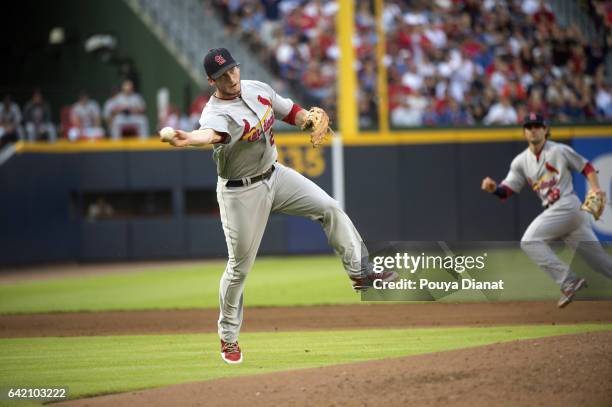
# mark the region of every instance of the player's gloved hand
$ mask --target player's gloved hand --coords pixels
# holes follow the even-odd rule
[[[596,188],[598,189],[591,189],[587,194],[584,202],[581,206],[581,210],[591,213],[595,220],[598,220],[602,215],[605,208],[606,202],[606,196],[602,189]]]
[[[491,193],[495,192],[497,185],[497,184],[492,178],[488,177],[487,177],[482,180],[481,187],[481,189],[489,193]]]
[[[600,194],[604,196],[606,195],[604,191],[600,188],[592,188],[587,192],[590,193],[596,193]]]
[[[318,107],[312,107],[308,112],[304,122],[302,126],[302,130],[311,130],[311,143],[315,148],[322,144],[328,136],[332,135],[333,132],[329,126],[329,118],[326,112],[322,109]]]

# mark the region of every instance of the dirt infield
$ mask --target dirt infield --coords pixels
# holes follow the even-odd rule
[[[348,406],[367,405],[404,406],[408,405],[429,406],[579,406],[612,405],[612,332],[553,337],[491,345],[482,347],[407,357],[201,382],[71,401],[52,405],[89,406],[232,406],[248,404],[252,407],[276,405]],[[246,307],[242,332],[464,326],[486,326],[540,324],[612,323],[612,301],[578,301],[563,310],[557,309],[553,301],[537,302],[360,304],[347,306],[317,306],[282,308],[262,308]],[[22,315],[0,315],[0,338],[87,336],[216,332],[217,310],[193,310],[57,313]],[[35,270],[28,274],[8,273],[0,274],[0,283],[42,278],[41,274]],[[91,267],[90,274],[124,272],[120,266],[111,265],[103,268]],[[73,270],[46,270],[43,278],[69,275]],[[143,264],[129,270],[147,269],[149,265]]]
[[[248,403],[249,407],[278,405],[347,406],[441,406],[445,405],[478,407],[499,406],[594,406],[612,405],[612,331],[526,340],[423,355],[284,372],[169,386],[162,388],[59,403],[58,406],[123,406],[130,407],[138,405],[157,406],[236,406]]]
[[[468,326],[488,326],[534,324],[612,323],[612,301],[578,301],[563,310],[557,309],[554,302],[509,302],[487,303],[422,303],[339,306],[317,306],[282,308],[246,308],[242,332],[379,328]],[[69,336],[87,336],[174,333],[216,332],[217,310],[177,310],[173,311],[145,311],[78,313],[58,313],[23,315],[0,315],[0,338],[18,337]]]

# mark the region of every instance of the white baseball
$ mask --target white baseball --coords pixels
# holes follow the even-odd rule
[[[175,130],[171,127],[165,127],[161,129],[159,133],[162,141],[169,141],[173,138],[175,134]]]

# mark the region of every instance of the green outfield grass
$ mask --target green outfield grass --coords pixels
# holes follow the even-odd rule
[[[165,309],[212,308],[218,307],[218,295],[219,279],[225,268],[225,262],[205,262],[201,266],[173,268],[167,267],[152,271],[79,277],[61,278],[4,285],[0,285],[0,313],[29,313],[36,312]],[[245,293],[247,303],[252,306],[276,305],[283,306],[317,304],[353,304],[359,302],[359,296],[353,292],[339,260],[333,256],[313,256],[309,257],[274,257],[258,259],[248,278]]]
[[[171,268],[167,266],[151,271],[116,273],[103,275],[52,279],[0,285],[0,313],[29,313],[42,312],[165,309],[217,308],[219,279],[225,267],[225,262],[206,262],[200,266]],[[360,302],[360,296],[354,292],[338,258],[334,256],[318,256],[294,257],[271,257],[258,259],[247,280],[244,303],[249,306],[289,306],[331,304],[355,304]],[[443,298],[448,301],[517,300],[557,300],[559,287],[518,250],[497,250],[488,252],[487,270],[478,273],[485,279],[494,280],[501,278],[505,280],[507,289],[502,292],[491,292],[485,296],[479,291],[456,293]],[[592,272],[586,276],[590,284],[589,288],[580,292],[578,298],[612,298],[612,281]],[[420,276],[426,277],[435,275],[435,271],[421,271]]]
[[[220,360],[217,334],[210,334],[45,338],[0,339],[0,388],[31,386],[41,387],[68,386],[72,398],[219,378],[312,367],[442,351],[515,340],[592,331],[612,330],[612,324],[586,325],[519,326],[484,328],[435,328],[313,332],[259,333],[243,333],[240,338],[245,357],[244,364],[237,366],[227,366]]]
[[[225,261],[205,262],[201,266],[183,267],[173,269],[123,273],[111,273],[104,275],[62,278],[27,282],[0,286],[0,313],[17,313],[40,312],[163,309],[212,308],[218,307],[219,279],[225,268]],[[258,259],[248,278],[245,293],[247,304],[254,305],[354,304],[359,302],[359,296],[353,292],[339,260],[333,256],[310,256],[306,257],[276,257]]]

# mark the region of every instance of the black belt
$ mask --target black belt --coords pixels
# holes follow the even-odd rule
[[[250,185],[260,181],[266,180],[270,178],[275,169],[273,164],[268,170],[261,174],[251,178],[247,178],[245,183],[242,179],[228,180],[225,186],[228,187],[240,187]]]

